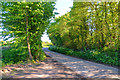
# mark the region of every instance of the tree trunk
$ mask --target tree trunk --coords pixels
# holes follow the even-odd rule
[[[27,13],[27,9],[26,12],[26,28],[27,40],[28,51],[30,59],[31,61],[32,59],[33,58],[31,53],[29,40],[29,36],[28,31],[29,33],[28,26],[28,20]]]
[[[96,32],[95,39],[95,45],[97,46],[94,46],[98,48],[98,32],[99,28],[98,23],[98,14],[97,3],[95,3],[95,13],[96,11],[95,17],[96,21],[95,19],[95,26],[96,29],[95,32],[96,30],[95,34]]]
[[[120,2],[119,0],[118,7],[118,26],[120,29]]]
[[[102,17],[101,24],[101,47],[103,48],[105,44],[104,36],[105,32],[104,34],[104,28],[102,24],[103,24],[103,17]],[[104,16],[104,12],[102,12],[102,16],[103,16]]]
[[[107,7],[107,3],[105,1],[105,22],[107,26],[108,32],[107,36],[108,34],[108,39],[110,37],[110,33],[109,24],[107,22],[107,13],[108,15]]]
[[[118,7],[118,30],[119,28],[118,32],[119,32],[120,29],[120,2],[119,0]],[[118,43],[120,43],[120,38],[119,33],[118,34]],[[120,53],[120,45],[118,45],[118,49]]]

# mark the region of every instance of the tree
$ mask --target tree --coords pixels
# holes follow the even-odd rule
[[[57,21],[52,24],[51,25],[48,30],[48,33],[51,40],[53,41],[54,38],[54,43],[54,44],[58,46],[58,45],[64,47],[70,48],[75,50],[91,49],[99,49],[103,51],[108,50],[118,51],[119,46],[120,48],[119,41],[119,33],[120,28],[117,26],[119,26],[119,22],[120,14],[119,16],[120,10],[119,9],[120,3],[116,2],[74,2],[70,12],[64,15],[59,18],[59,21]],[[55,38],[53,37],[57,35],[59,34],[60,35],[56,37],[58,38]],[[67,14],[67,18],[66,16]],[[56,32],[57,30],[57,34]]]
[[[29,58],[32,59],[34,59],[33,58],[37,60],[40,59],[40,60],[45,59],[45,55],[43,51],[42,52],[41,37],[43,33],[47,27],[50,21],[50,17],[51,19],[54,15],[53,11],[54,9],[54,2],[3,2],[2,4],[3,8],[2,11],[2,15],[3,19],[2,22],[4,25],[4,29],[7,31],[4,31],[3,35],[6,36],[11,35],[8,37],[13,37],[14,35],[14,40],[13,38],[12,42],[14,41],[13,45],[11,45],[21,51],[25,51],[29,53]],[[21,53],[22,52],[18,53],[21,54]]]

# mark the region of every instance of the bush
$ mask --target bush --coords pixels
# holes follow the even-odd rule
[[[118,52],[114,52],[113,50],[113,52],[107,51],[108,52],[104,52],[97,50],[90,50],[78,51],[74,51],[71,49],[60,47],[56,46],[53,46],[49,47],[49,49],[50,50],[61,53],[67,55],[69,55],[77,57],[88,60],[92,60],[93,61],[102,63],[107,64],[113,65],[116,66],[120,66],[120,62],[119,61],[120,59],[118,59],[119,57],[118,56]]]
[[[2,52],[2,63],[3,65],[2,66],[13,64],[16,64],[21,62],[22,61],[26,61],[28,59],[28,55],[27,50],[25,52],[25,50],[21,52],[22,51],[15,49],[17,48],[11,48],[7,49],[4,49]]]

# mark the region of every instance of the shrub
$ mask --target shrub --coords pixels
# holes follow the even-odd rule
[[[90,50],[78,51],[74,51],[71,49],[60,47],[56,46],[53,46],[49,47],[49,49],[50,50],[64,54],[73,56],[88,60],[92,60],[93,61],[102,63],[107,64],[118,66],[120,66],[120,62],[119,61],[120,59],[118,59],[119,57],[118,56],[118,52],[113,52],[115,51],[111,52],[109,51],[105,52],[104,50],[104,52],[97,50]]]
[[[25,51],[25,50],[22,52],[14,48],[8,48],[10,49],[6,49],[2,51],[2,65],[3,63],[2,67],[3,66],[11,64],[16,64],[22,61],[26,61],[28,59],[28,55],[26,51],[28,50]]]

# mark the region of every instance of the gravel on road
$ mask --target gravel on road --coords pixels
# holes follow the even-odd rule
[[[120,79],[120,74],[119,69],[112,67],[97,63],[85,60],[78,58],[73,57],[62,54],[48,50],[48,48],[43,48],[44,52],[45,50],[46,55],[48,55],[59,62],[66,66],[66,67],[71,69],[77,73],[78,74],[86,78],[105,78],[116,79]]]

